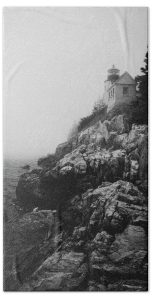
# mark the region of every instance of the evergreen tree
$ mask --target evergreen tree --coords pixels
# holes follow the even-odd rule
[[[142,73],[142,75],[139,75],[136,77],[137,87],[142,96],[142,98],[145,103],[145,105],[148,105],[148,50],[145,56],[145,59],[144,60],[145,66],[140,69]]]

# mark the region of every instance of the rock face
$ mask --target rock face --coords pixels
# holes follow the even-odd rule
[[[55,212],[42,210],[43,211],[32,212],[24,214],[9,230],[8,243],[6,239],[5,252],[5,281],[4,290],[14,290],[19,288],[23,284],[24,280],[30,276],[33,272],[43,261],[50,253],[53,253],[57,246],[57,235],[59,234],[57,216],[56,218]],[[12,258],[10,265],[10,255]]]
[[[21,290],[97,290],[147,290],[147,212],[146,199],[136,186],[131,183],[122,180],[112,183],[107,182],[93,190],[89,190],[85,193],[81,195],[77,195],[67,203],[67,205],[61,213],[60,217],[62,224],[62,232],[66,233],[66,238],[62,238],[61,242],[52,256],[49,256],[33,274],[30,278],[30,282],[25,280]]]
[[[67,253],[55,253],[44,262],[37,270],[32,276],[29,284],[25,284],[21,289],[22,290],[46,291],[58,291],[83,290],[83,286],[85,286],[86,277],[87,271],[87,266],[84,260],[84,254],[79,252],[74,252],[72,251]]]
[[[111,120],[99,121],[94,125],[84,130],[67,142],[58,146],[54,158],[56,163],[50,167],[47,161],[41,170],[36,170],[22,175],[19,181],[17,189],[17,199],[23,209],[29,211],[36,207],[40,209],[57,209],[56,218],[60,234],[56,233],[56,247],[48,257],[44,257],[43,262],[30,274],[24,276],[20,290],[58,290],[115,291],[140,291],[147,290],[147,171],[147,126],[131,124],[123,115],[118,115]]]
[[[108,181],[113,182],[120,179],[126,180],[141,185],[144,181],[144,190],[146,187],[148,162],[147,147],[147,125],[132,125],[130,132],[129,129],[130,124],[129,124],[122,114],[114,117],[111,122],[106,120],[102,123],[99,121],[93,126],[83,131],[70,141],[62,144],[57,147],[55,156],[51,156],[51,164],[49,169],[50,160],[49,156],[47,165],[47,157],[41,165],[45,169],[41,170],[34,170],[22,175],[17,186],[17,196],[18,202],[28,209],[31,209],[37,206],[41,209],[42,208],[55,209],[60,201],[57,194],[64,194],[65,198],[69,197],[64,189],[65,185],[70,192],[71,190],[70,196],[76,192],[83,192],[88,188],[94,188],[101,184],[104,181]],[[75,185],[75,191],[73,188]]]
[[[119,133],[117,134],[121,134],[124,133],[129,132],[130,128],[129,124],[127,120],[124,116],[125,115],[117,115],[119,116],[115,116],[114,119],[113,117],[110,123],[110,125],[111,131],[115,131]]]
[[[55,155],[57,159],[60,159],[61,158],[72,150],[72,146],[70,142],[64,142],[66,143],[59,144],[56,149]]]

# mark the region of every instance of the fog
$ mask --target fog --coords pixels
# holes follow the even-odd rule
[[[4,8],[3,29],[3,77],[4,131],[4,156],[11,158],[36,158],[54,152],[57,145],[65,141],[74,122],[78,122],[83,117],[90,113],[94,103],[103,94],[103,84],[107,74],[107,70],[113,63],[120,69],[120,73],[127,71],[133,76],[139,74],[147,48],[147,8],[47,8],[26,8]]]

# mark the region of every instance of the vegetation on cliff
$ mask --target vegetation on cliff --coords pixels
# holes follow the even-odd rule
[[[78,125],[78,129],[79,133],[80,131],[85,129],[89,126],[93,125],[98,121],[100,120],[103,121],[106,119],[106,115],[107,107],[104,105],[96,105],[96,103],[91,114],[90,115],[85,117],[81,119]]]
[[[145,56],[145,59],[144,60],[145,66],[141,67],[141,71],[142,75],[140,75],[136,76],[136,80],[137,86],[138,91],[141,93],[141,98],[144,103],[142,104],[146,106],[144,107],[148,109],[148,50]]]

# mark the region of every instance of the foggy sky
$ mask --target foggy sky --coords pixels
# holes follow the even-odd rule
[[[53,152],[58,144],[65,141],[72,125],[91,112],[94,102],[103,94],[103,83],[107,75],[107,70],[113,63],[120,69],[120,73],[127,71],[133,76],[139,74],[147,48],[147,8],[141,8],[43,8],[27,8],[4,8],[3,29],[3,79],[4,87],[3,91],[4,115],[4,153],[6,157],[24,158],[38,157]]]

